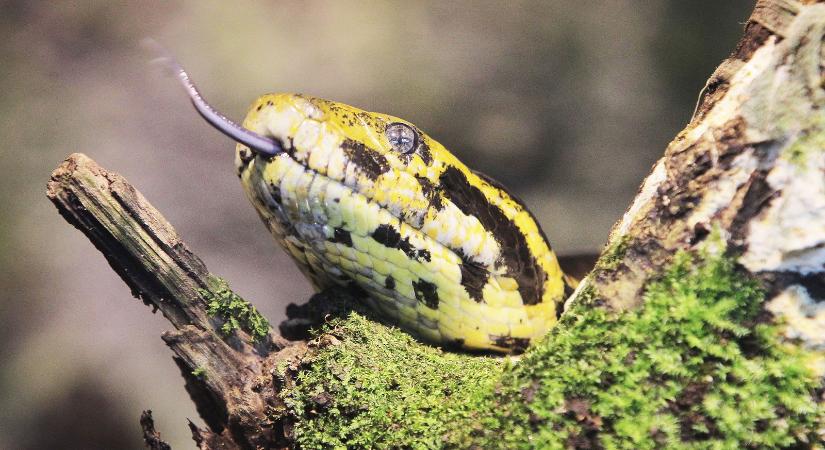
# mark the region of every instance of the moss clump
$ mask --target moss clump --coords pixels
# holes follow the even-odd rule
[[[254,307],[232,291],[226,281],[218,277],[214,277],[210,279],[211,284],[210,289],[199,289],[199,293],[206,301],[208,305],[207,313],[213,317],[217,317],[223,320],[223,324],[220,329],[224,336],[231,336],[236,330],[241,329],[250,335],[253,342],[262,342],[269,333],[270,324]]]
[[[333,345],[322,346],[312,361],[306,361],[295,386],[284,392],[288,413],[296,417],[295,435],[301,448],[441,448],[571,448],[767,448],[818,445],[825,418],[825,409],[813,399],[821,383],[805,365],[810,355],[798,347],[781,344],[778,326],[765,321],[760,312],[763,295],[754,283],[739,276],[728,259],[705,252],[697,257],[681,252],[660,280],[649,283],[640,308],[616,314],[594,305],[596,291],[572,307],[549,336],[529,350],[516,365],[495,359],[446,353],[414,342],[408,335],[354,315],[334,322],[328,330],[338,337]]]
[[[201,379],[205,379],[206,375],[206,369],[203,367],[198,367],[190,372],[195,377]]]
[[[297,380],[297,385],[283,393],[287,407],[296,418],[295,435],[300,448],[439,448],[469,433],[456,434],[461,428],[474,421],[479,411],[488,411],[491,393],[504,365],[504,359],[447,353],[418,343],[405,333],[371,321],[353,312],[348,318],[335,320],[327,326],[326,332],[347,338],[327,343],[311,361],[305,361]]]
[[[818,443],[817,430],[825,424],[825,411],[812,395],[821,383],[806,366],[807,355],[798,348],[780,344],[777,325],[758,321],[762,295],[755,283],[741,278],[726,258],[703,254],[700,260],[681,252],[660,280],[648,285],[641,308],[616,315],[582,302],[569,312],[565,322],[529,352],[515,368],[504,373],[491,413],[503,419],[500,427],[485,435],[488,444],[511,448],[563,448],[567,446],[618,448],[771,448]]]

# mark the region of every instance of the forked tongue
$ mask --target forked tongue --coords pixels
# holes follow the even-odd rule
[[[147,38],[141,43],[146,47],[158,55],[152,62],[161,65],[172,74],[176,76],[183,86],[196,110],[206,121],[218,130],[235,141],[247,146],[256,153],[267,156],[273,156],[284,151],[278,141],[258,134],[237,124],[213,108],[203,97],[183,67],[159,44],[155,41]]]

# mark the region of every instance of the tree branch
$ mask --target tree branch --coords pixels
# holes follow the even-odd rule
[[[120,175],[107,171],[83,154],[73,154],[54,171],[47,187],[47,194],[65,219],[85,234],[104,255],[112,267],[132,290],[133,294],[155,310],[160,310],[176,329],[163,334],[164,340],[174,352],[186,382],[186,386],[201,415],[214,433],[228,435],[227,442],[232,442],[231,434],[242,435],[249,445],[271,445],[280,441],[267,416],[268,409],[278,405],[278,400],[269,389],[261,389],[258,378],[266,371],[267,355],[273,351],[272,362],[301,350],[275,333],[269,333],[256,345],[249,330],[237,329],[228,337],[219,331],[224,323],[208,314],[209,302],[231,296],[222,280],[209,273],[203,262],[189,250],[169,223],[145,198]]]

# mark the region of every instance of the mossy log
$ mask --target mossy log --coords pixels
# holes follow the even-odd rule
[[[170,225],[122,177],[103,169],[83,155],[73,155],[53,173],[47,192],[65,218],[90,238],[138,297],[162,312],[177,329],[162,336],[175,353],[187,388],[209,428],[191,427],[199,448],[319,448],[336,447],[469,448],[825,448],[825,180],[825,47],[825,5],[809,1],[759,0],[736,50],[710,77],[691,123],[678,135],[644,181],[634,202],[615,226],[599,262],[567,302],[559,325],[518,359],[449,353],[419,343],[404,333],[342,307],[307,341],[287,342],[187,249]],[[147,414],[143,421],[148,446],[165,449]],[[325,293],[321,303],[346,294]]]

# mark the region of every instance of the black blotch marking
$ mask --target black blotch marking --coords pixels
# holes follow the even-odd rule
[[[440,191],[435,185],[435,184],[425,177],[416,176],[417,181],[421,187],[423,195],[428,201],[429,207],[439,210],[443,207],[443,203]]]
[[[267,185],[268,189],[267,189],[274,202],[278,204],[278,205],[282,205],[282,197],[280,188],[277,184],[269,183]]]
[[[426,165],[430,165],[432,162],[432,156],[428,144],[422,139],[419,137],[423,134],[416,128],[416,132],[419,139],[420,145],[418,146],[417,153],[421,156],[422,160]]]
[[[294,141],[292,137],[288,138],[289,142],[289,146],[285,145],[283,141],[277,138],[273,137],[274,140],[276,140],[287,155],[294,159],[295,151]]]
[[[396,286],[396,284],[394,279],[391,275],[386,277],[385,282],[385,286],[387,289],[394,290]]]
[[[281,192],[279,185],[277,185],[273,183],[269,183],[268,185],[271,196],[279,203],[281,203],[282,199]]]
[[[354,246],[353,245],[350,232],[337,226],[334,230],[333,237],[328,241],[335,243],[340,243],[350,247]]]
[[[431,255],[429,251],[425,249],[417,249],[410,243],[408,236],[402,239],[400,234],[390,224],[381,224],[372,232],[371,237],[379,243],[387,247],[401,250],[410,258],[423,260],[427,262],[431,261]]]
[[[257,111],[261,111],[261,110],[263,106],[262,104],[259,104],[256,109]]]
[[[478,264],[468,260],[466,256],[459,250],[458,252],[462,259],[462,263],[459,264],[461,275],[461,283],[468,293],[469,297],[479,303],[483,302],[483,288],[487,283],[489,276],[489,272],[483,267]]]
[[[365,175],[372,180],[376,179],[381,175],[390,169],[390,165],[384,156],[378,152],[365,146],[363,143],[346,138],[342,144],[342,148],[349,160],[356,164]]]
[[[412,284],[415,294],[417,300],[423,303],[430,308],[434,309],[438,308],[439,300],[437,290],[437,286],[434,284],[424,280],[413,280]]]
[[[416,257],[427,262],[431,262],[431,255],[429,251],[425,249],[418,249],[416,252]]]
[[[552,251],[552,246],[544,231],[536,217],[523,201],[518,197],[510,192],[508,190],[503,184],[483,172],[473,170],[471,171],[493,187],[507,193],[511,200],[520,206],[523,211],[527,212],[530,217],[536,225],[540,235],[548,247],[549,250]]]
[[[463,173],[455,167],[448,166],[439,179],[445,196],[466,215],[476,217],[485,229],[492,233],[501,248],[501,259],[507,268],[507,275],[514,278],[517,282],[519,292],[525,305],[533,305],[541,302],[544,290],[543,286],[547,276],[529,250],[525,236],[520,231],[517,226],[508,219],[500,209],[490,203],[481,190],[470,184]]]
[[[372,234],[373,239],[385,246],[393,248],[397,248],[401,241],[401,235],[390,225],[386,224],[382,224],[375,229]]]
[[[504,348],[511,349],[513,353],[521,353],[528,347],[530,343],[530,339],[526,338],[515,338],[511,336],[507,336],[489,335],[490,340],[497,346]]]
[[[254,159],[255,155],[249,148],[242,148],[239,152],[239,157],[240,159],[243,164],[248,165],[248,163]]]

